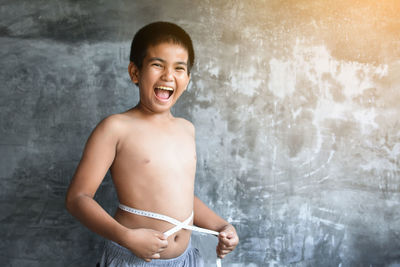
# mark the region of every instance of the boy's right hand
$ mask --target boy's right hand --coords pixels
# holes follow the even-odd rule
[[[126,240],[125,247],[131,251],[137,256],[143,259],[149,263],[152,259],[160,259],[160,253],[166,249],[168,245],[167,237],[161,232],[150,229],[140,228],[138,229],[129,229],[124,239]]]

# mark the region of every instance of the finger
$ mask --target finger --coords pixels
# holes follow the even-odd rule
[[[229,253],[229,252],[233,250],[228,247],[220,246],[218,246],[217,249],[217,251],[225,254]]]
[[[159,240],[159,243],[157,244],[159,248],[164,248],[164,249],[168,247],[168,241],[166,240]]]
[[[234,233],[232,232],[227,233],[223,232],[221,232],[219,238],[219,239],[225,243],[230,242],[232,243],[237,241],[235,240],[237,239]]]
[[[222,244],[225,246],[223,247],[230,248],[234,248],[236,246],[234,242],[230,242]]]
[[[217,250],[217,256],[222,259],[226,256],[226,254],[230,253],[229,252],[225,253],[221,252],[222,251]]]
[[[219,253],[218,254],[226,255],[227,254],[232,251],[228,249],[222,249],[224,250],[219,250]]]
[[[143,259],[147,262],[150,262],[152,260],[150,259]]]
[[[158,253],[154,253],[156,254],[153,254],[151,258],[154,259],[159,259],[160,258],[160,254]]]
[[[157,251],[156,252],[156,253],[160,253],[164,251],[167,247],[159,247]]]
[[[161,244],[159,247],[159,251],[161,248],[161,250],[165,250],[168,246],[167,244]]]
[[[234,232],[230,231],[228,232],[226,232],[226,239],[235,239],[236,236]]]
[[[217,246],[216,250],[217,254],[217,255],[222,256],[227,254],[229,253],[234,249],[227,248],[229,247]]]
[[[167,237],[164,233],[156,231],[153,232],[155,232],[155,236],[160,239],[162,240],[166,240],[167,238]]]
[[[167,246],[160,243],[158,244],[154,244],[151,248],[150,252],[151,254],[149,255],[153,255],[153,253],[159,253],[166,249],[167,247]]]
[[[216,250],[217,257],[223,259],[224,255],[219,252],[218,247]]]
[[[154,251],[158,250],[161,246],[161,248],[166,248],[168,245],[168,241],[165,239],[161,239],[157,237],[157,240],[155,240],[155,243],[153,243],[154,248],[153,246]]]
[[[220,251],[229,251],[229,252],[233,250],[235,248],[229,247],[217,247],[217,250]]]
[[[238,244],[238,240],[237,238],[234,238],[230,239],[222,239],[221,242],[222,243],[226,246],[233,247],[237,245]]]
[[[226,249],[227,247],[224,243],[220,242],[219,242],[217,246],[218,249]]]
[[[233,245],[232,242],[231,242],[228,240],[220,240],[220,243],[219,241],[218,246],[223,247],[231,247]]]

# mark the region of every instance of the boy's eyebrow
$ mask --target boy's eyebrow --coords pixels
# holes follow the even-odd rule
[[[159,61],[163,63],[167,62],[163,59],[158,57],[153,57],[149,59],[150,62],[155,61]],[[183,65],[187,66],[187,62],[180,61],[176,61],[178,62],[174,62],[176,63],[174,64]]]

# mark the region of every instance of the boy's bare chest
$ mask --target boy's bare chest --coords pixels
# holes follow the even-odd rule
[[[144,165],[156,166],[161,169],[165,168],[186,167],[190,168],[195,167],[196,161],[196,156],[195,141],[193,137],[187,134],[171,134],[159,132],[155,132],[153,133],[130,135],[123,143],[119,152],[120,160],[122,160],[137,167]]]

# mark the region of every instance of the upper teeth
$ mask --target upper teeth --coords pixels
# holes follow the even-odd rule
[[[161,86],[159,86],[156,88],[164,90],[173,91],[173,89],[169,87]]]

